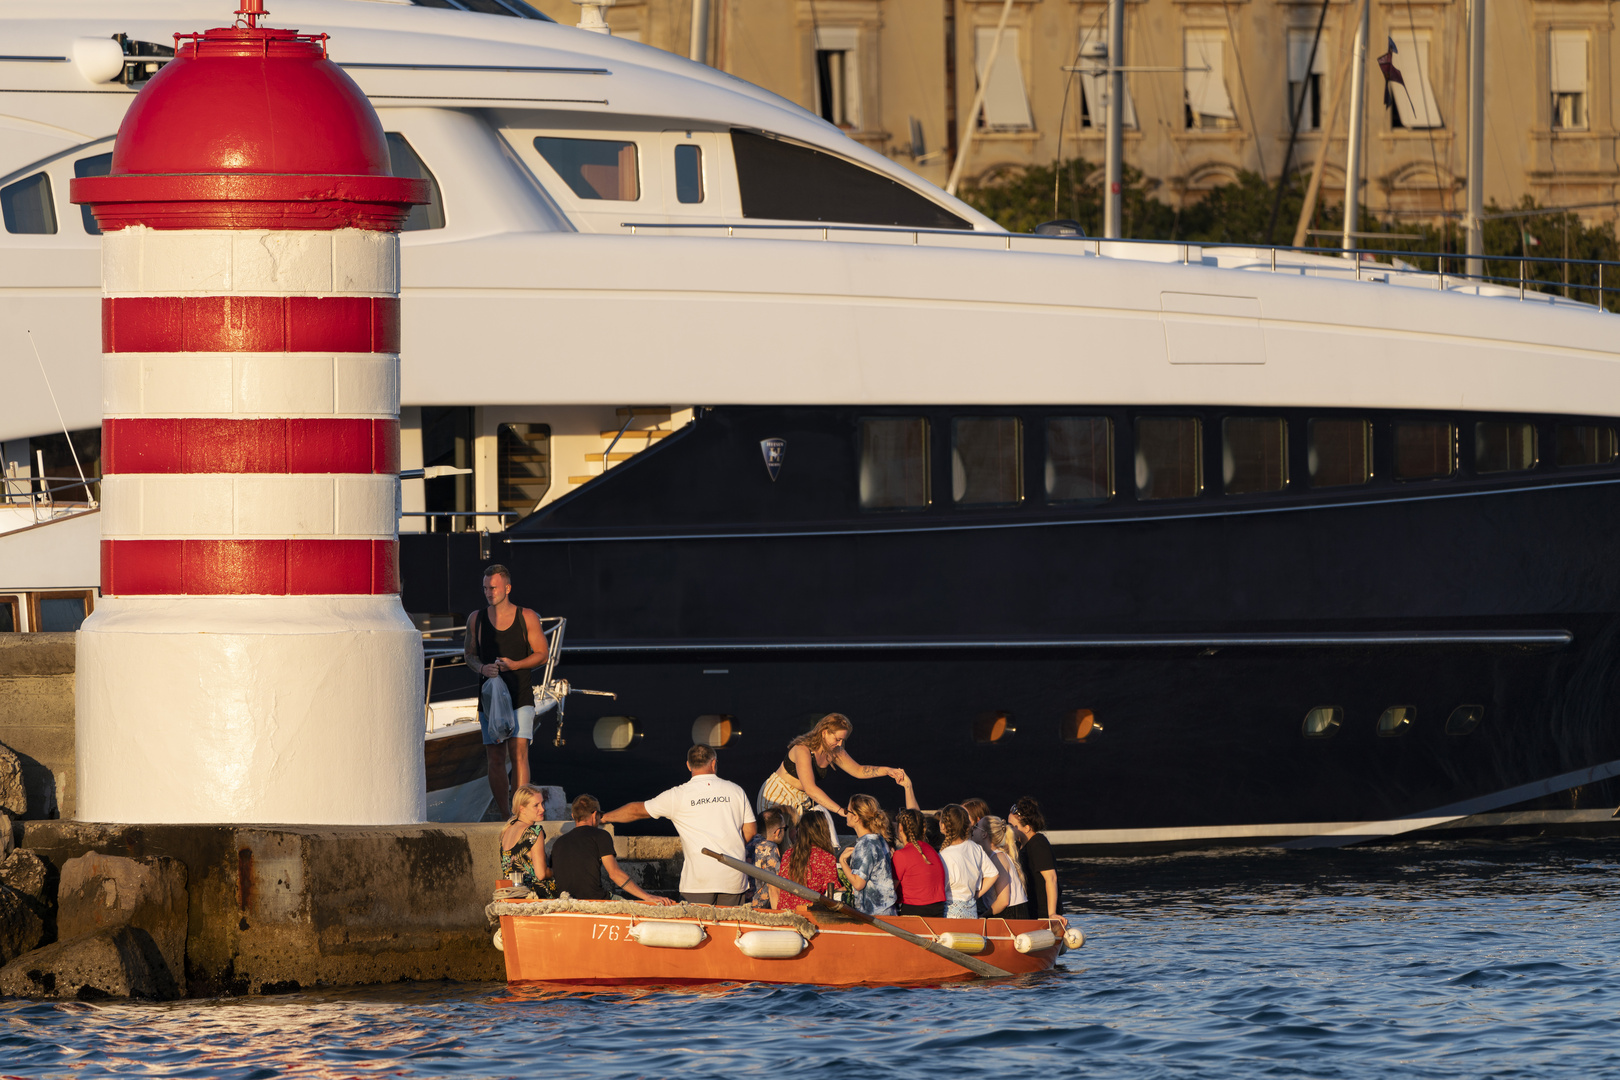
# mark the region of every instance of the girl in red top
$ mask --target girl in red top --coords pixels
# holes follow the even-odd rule
[[[825,814],[810,810],[804,814],[794,831],[793,846],[782,854],[782,876],[823,893],[836,889],[838,884],[838,866]],[[792,910],[809,905],[809,901],[770,886],[772,906],[780,910]]]
[[[897,838],[899,842],[892,857],[901,914],[943,918],[946,895],[946,880],[943,861],[937,850],[926,842],[923,815],[916,809],[908,807],[897,815]]]

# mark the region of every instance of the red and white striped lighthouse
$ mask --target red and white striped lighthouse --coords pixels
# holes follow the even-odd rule
[[[263,0],[243,0],[236,26],[177,37],[177,56],[140,92],[119,129],[109,176],[74,180],[73,201],[91,204],[103,234],[103,480],[101,600],[79,635],[77,671],[78,816],[89,821],[387,824],[421,821],[424,811],[421,643],[399,602],[397,561],[399,274],[398,229],[412,204],[425,201],[425,182],[391,177],[385,135],[365,95],[326,54],[326,37],[258,26]]]

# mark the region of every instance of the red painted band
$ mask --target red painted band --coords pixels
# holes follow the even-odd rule
[[[264,419],[172,418],[107,418],[102,425],[102,465],[105,474],[311,474],[393,474],[399,472],[399,426],[397,420],[312,418]]]
[[[102,301],[102,352],[327,352],[396,353],[400,346],[398,297],[271,297],[244,296],[154,297],[104,297]]]
[[[76,178],[70,181],[73,202],[91,204],[93,213],[104,232],[138,224],[159,229],[329,229],[351,227],[382,231],[398,230],[413,205],[431,201],[428,180],[366,175],[323,175],[243,173],[178,173],[174,174],[131,174]]]
[[[101,540],[101,591],[107,596],[168,595],[373,595],[399,592],[398,546],[394,540],[255,539],[251,540]]]

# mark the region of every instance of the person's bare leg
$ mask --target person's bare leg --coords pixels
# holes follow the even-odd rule
[[[506,754],[506,748],[500,744],[485,746],[487,757],[488,779],[497,811],[503,818],[508,814],[511,800],[511,791],[508,785]]]
[[[516,737],[508,740],[514,767],[514,788],[530,783],[529,749],[531,740]]]

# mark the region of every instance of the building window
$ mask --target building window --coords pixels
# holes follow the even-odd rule
[[[679,144],[674,147],[674,158],[677,202],[684,204],[702,203],[705,196],[703,177],[702,148],[695,144]]]
[[[69,591],[28,593],[30,631],[35,632],[76,632],[94,608],[94,590],[73,590]]]
[[[1390,59],[1401,73],[1404,83],[1390,83],[1390,90],[1393,106],[1390,123],[1393,128],[1428,129],[1443,127],[1443,123],[1432,84],[1430,60],[1430,35],[1428,31],[1392,30],[1388,38],[1395,50]]]
[[[74,162],[75,177],[94,177],[105,176],[110,173],[112,154],[109,152],[78,159]],[[101,231],[95,219],[91,206],[87,204],[81,204],[80,208],[84,227],[88,235],[100,235]]]
[[[1530,422],[1495,422],[1476,422],[1475,457],[1475,469],[1480,474],[1530,470],[1537,464],[1536,430]]]
[[[1394,425],[1395,449],[1395,478],[1399,480],[1411,480],[1449,477],[1455,470],[1455,427],[1447,421],[1401,421]]]
[[[1225,32],[1213,30],[1187,30],[1184,41],[1184,66],[1185,126],[1191,130],[1229,130],[1237,127],[1237,120],[1224,78]]]
[[[1105,501],[1114,495],[1114,472],[1112,422],[1108,417],[1067,416],[1046,418],[1046,457],[1044,482],[1047,501],[1051,503]]]
[[[0,188],[0,214],[7,232],[22,234],[53,234],[57,232],[57,222],[49,177],[44,173],[38,173]]]
[[[858,60],[858,31],[854,28],[834,28],[817,28],[815,35],[816,85],[816,109],[823,119],[844,129],[857,130],[861,127],[861,90]]]
[[[1023,500],[1022,477],[1023,470],[1021,421],[1015,417],[959,417],[952,421],[952,478],[953,500],[959,504],[1012,504]]]
[[[1193,498],[1202,490],[1201,420],[1190,417],[1141,417],[1136,422],[1135,478],[1138,498],[1145,500]]]
[[[1385,709],[1377,722],[1377,734],[1382,737],[1393,737],[1405,735],[1410,731],[1415,718],[1415,708],[1408,706],[1396,706]]]
[[[978,121],[981,128],[992,131],[1032,130],[1034,126],[1027,99],[1019,54],[1019,31],[1007,26],[1003,30],[994,71],[989,73],[980,116]],[[996,27],[980,27],[975,29],[975,77],[981,84],[986,78],[986,66],[995,41]]]
[[[588,200],[633,201],[639,199],[639,182],[636,144],[632,141],[567,138],[540,136],[533,141],[536,149],[578,198]]]
[[[1588,128],[1586,111],[1588,34],[1583,31],[1553,30],[1550,34],[1549,76],[1552,99],[1551,127],[1556,130],[1578,130]]]
[[[550,453],[550,425],[526,423],[508,423],[499,425],[497,436],[497,466],[499,481],[499,510],[516,512],[518,518],[526,517],[536,509],[551,485]],[[502,521],[508,524],[514,519],[506,518]]]
[[[1336,419],[1316,418],[1308,422],[1308,468],[1312,487],[1331,487],[1361,485],[1368,482],[1372,475],[1372,424],[1366,419]]]
[[[1081,94],[1081,128],[1106,128],[1106,105],[1108,89],[1106,51],[1108,39],[1106,20],[1099,26],[1089,27],[1083,31],[1080,51],[1082,70],[1079,74]],[[1122,126],[1133,130],[1138,127],[1128,75],[1123,78],[1124,88]]]
[[[1303,737],[1317,739],[1329,738],[1335,735],[1342,725],[1343,711],[1340,707],[1321,706],[1311,709],[1306,715],[1302,724],[1301,733]]]
[[[817,149],[759,133],[733,129],[730,133],[744,218],[896,226],[912,228],[970,229],[969,223],[918,192],[896,180]]]
[[[390,172],[396,177],[428,180],[430,202],[413,206],[401,228],[402,232],[442,228],[445,224],[442,196],[435,177],[402,134],[390,131],[386,135],[390,158]]]
[[[1572,467],[1609,464],[1615,460],[1617,452],[1617,442],[1615,429],[1607,426],[1568,424],[1558,424],[1557,429],[1556,461],[1560,467]]]
[[[1229,495],[1282,491],[1288,483],[1287,460],[1287,424],[1282,418],[1246,418],[1230,417],[1223,420],[1223,472],[1224,492]]]
[[[1321,126],[1321,96],[1325,74],[1327,70],[1328,37],[1324,32],[1319,41],[1314,31],[1290,30],[1288,38],[1288,101],[1289,113],[1285,120],[1292,123],[1296,108],[1299,116],[1298,131],[1318,131]]]
[[[862,419],[860,424],[859,504],[863,510],[922,508],[929,504],[928,421],[920,417]]]

